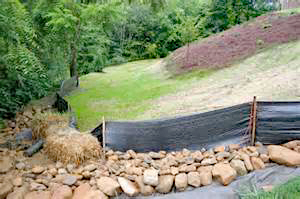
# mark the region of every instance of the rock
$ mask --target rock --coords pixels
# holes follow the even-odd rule
[[[228,152],[218,152],[215,156],[218,161],[220,161],[226,158],[229,158],[231,154]]]
[[[52,168],[48,170],[48,173],[52,175],[53,176],[57,175],[57,173],[58,173],[56,168]]]
[[[72,173],[73,170],[75,166],[72,164],[68,164],[67,167],[66,167],[68,172],[71,173]]]
[[[171,167],[170,170],[171,174],[175,176],[176,175],[179,173],[179,169],[176,167]]]
[[[235,159],[231,161],[230,164],[231,167],[236,170],[237,174],[240,176],[246,175],[247,174],[247,170],[243,161],[241,160]]]
[[[201,162],[203,159],[204,158],[201,152],[199,151],[195,151],[197,152],[193,152],[191,155],[192,157],[195,161],[196,162]]]
[[[133,197],[131,196],[136,196],[139,192],[139,190],[137,186],[132,182],[122,177],[119,177],[117,178],[120,185],[124,193],[128,194],[126,195]]]
[[[32,169],[32,173],[36,174],[40,174],[46,169],[44,167],[40,166],[34,166]]]
[[[210,165],[216,164],[217,162],[216,158],[214,157],[210,158],[206,158],[202,160],[201,165],[205,166]]]
[[[47,187],[44,185],[39,183],[33,182],[31,183],[30,184],[30,191],[38,191],[45,190]]]
[[[25,167],[26,166],[25,163],[21,162],[20,162],[16,164],[16,169],[21,170],[23,170]]]
[[[280,146],[276,145],[269,145],[268,148],[269,156],[271,160],[279,164],[281,164],[289,166],[299,166],[300,164],[300,154],[296,152],[285,147]]]
[[[137,184],[141,193],[145,196],[149,196],[150,195],[154,192],[154,188],[153,187],[149,185],[145,185],[143,182],[143,176],[138,176],[135,180],[135,181]]]
[[[27,188],[25,187],[21,187],[19,188],[15,188],[15,190],[7,195],[6,199],[24,199],[25,195],[27,192]]]
[[[55,166],[56,166],[57,169],[62,168],[64,166],[63,163],[59,162],[57,162]]]
[[[179,168],[179,172],[186,172],[184,173],[195,171],[198,169],[193,165],[188,165],[184,164],[185,165],[181,165]]]
[[[190,156],[191,152],[187,149],[184,148],[182,151],[182,155],[185,157]]]
[[[265,164],[264,163],[260,158],[256,157],[251,157],[251,162],[253,166],[253,167],[255,170],[264,169],[265,168]]]
[[[83,173],[82,171],[82,175],[85,179],[89,179],[91,176],[91,172],[89,171],[84,171]]]
[[[85,197],[89,192],[91,190],[91,186],[87,183],[83,183],[74,190],[73,198],[71,199],[81,199],[85,198]]]
[[[184,191],[187,188],[188,184],[188,179],[186,174],[184,173],[179,173],[181,174],[176,175],[175,180],[175,185],[176,189],[180,191]]]
[[[222,152],[226,151],[225,150],[225,147],[223,146],[217,146],[219,147],[215,147],[214,150],[215,153]]]
[[[108,198],[104,193],[99,190],[90,190],[86,195],[85,197],[79,199],[108,199]]]
[[[64,175],[68,173],[66,169],[62,168],[58,169],[58,174],[60,175]]]
[[[5,183],[1,183],[0,186],[0,199],[4,199],[8,196],[7,195],[13,191],[13,185],[9,182],[3,182]]]
[[[158,170],[152,169],[148,169],[144,171],[143,178],[144,176],[143,180],[144,184],[155,186],[157,186],[159,182],[158,177]]]
[[[12,180],[12,184],[15,186],[20,187],[18,186],[22,186],[23,182],[22,177],[18,177],[20,176],[17,177]]]
[[[194,187],[199,187],[201,185],[200,178],[200,174],[197,172],[189,172],[187,176],[188,178],[188,184]]]
[[[84,170],[87,171],[91,172],[97,169],[97,166],[95,164],[91,164],[86,166],[85,165]]]
[[[237,176],[237,172],[228,164],[220,163],[218,163],[214,165],[212,172],[213,177],[216,177],[219,182],[226,186],[227,185],[231,183],[236,177]]]
[[[211,171],[202,171],[204,172],[200,172],[200,179],[201,185],[206,186],[206,185],[210,185],[212,182],[212,175]]]
[[[119,183],[115,180],[109,177],[101,177],[101,178],[97,180],[97,185],[100,190],[101,191],[107,195],[110,196],[114,196],[118,193],[120,192],[120,187]]]
[[[50,199],[51,197],[51,195],[49,191],[33,191],[35,192],[30,192],[26,194],[24,199]]]
[[[157,187],[156,185],[156,190],[160,193],[169,193],[171,190],[174,183],[174,176],[170,175],[162,175],[164,176],[159,176],[159,183]]]
[[[0,160],[0,175],[1,173],[5,173],[7,172],[12,168],[14,163],[13,159],[9,158],[11,157],[5,156],[3,157],[1,157]]]
[[[55,190],[51,198],[52,199],[71,199],[72,197],[72,189],[69,187],[65,185],[62,185],[64,186],[60,186],[57,190]]]
[[[129,150],[125,153],[129,154],[129,156],[133,159],[135,159],[137,155],[135,151],[131,150]]]
[[[141,168],[137,167],[129,167],[126,171],[127,174],[130,175],[139,175],[137,176],[143,175],[143,170]]]
[[[161,154],[159,153],[153,152],[149,152],[149,156],[153,159],[158,159],[162,158]]]
[[[241,157],[244,162],[245,165],[248,171],[252,171],[253,169],[253,167],[249,156],[248,155],[243,153],[242,155],[241,153]]]
[[[240,144],[230,144],[228,147],[230,152],[234,151],[235,150],[239,150],[241,148]]]
[[[211,148],[210,150],[204,152],[203,154],[204,158],[208,158],[209,157],[214,156],[215,153],[214,152]]]
[[[288,142],[282,145],[285,147],[291,149],[291,150],[296,148],[296,147],[300,145],[300,140],[295,140]]]
[[[211,172],[213,168],[213,166],[211,165],[207,166],[201,166],[196,170],[200,173],[205,172]]]
[[[195,163],[194,162],[194,158],[190,156],[189,156],[185,158],[184,159],[184,163],[188,165]]]
[[[248,145],[247,150],[252,153],[257,152],[257,148],[254,146],[249,146]]]
[[[112,161],[116,161],[115,162],[119,160],[119,157],[116,155],[112,155],[108,157],[108,160]]]
[[[268,163],[269,161],[269,156],[265,154],[261,154],[260,157],[260,158],[264,163]]]
[[[63,184],[70,186],[74,185],[75,184],[77,180],[76,176],[70,175],[66,175],[64,179]]]

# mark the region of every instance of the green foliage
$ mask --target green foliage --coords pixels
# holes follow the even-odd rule
[[[48,90],[59,86],[60,82],[69,76],[74,76],[96,72],[101,72],[105,66],[136,60],[165,57],[172,51],[199,38],[206,37],[213,33],[225,30],[232,26],[243,22],[273,9],[261,0],[254,4],[249,0],[148,0],[55,0],[10,0],[1,2],[0,13],[0,91],[1,97],[0,102],[0,117],[9,117],[22,106],[32,99],[39,98],[47,94]]]

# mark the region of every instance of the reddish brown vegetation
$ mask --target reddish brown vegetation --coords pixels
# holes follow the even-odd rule
[[[277,14],[270,14],[270,15],[258,17],[255,21],[234,27],[224,32],[207,38],[199,42],[195,42],[189,46],[188,51],[186,46],[175,51],[171,56],[169,61],[171,62],[168,67],[176,66],[176,72],[180,72],[194,68],[220,68],[225,67],[236,61],[249,56],[255,53],[257,49],[265,48],[271,45],[289,42],[293,40],[300,39],[300,14],[289,16],[280,16]]]

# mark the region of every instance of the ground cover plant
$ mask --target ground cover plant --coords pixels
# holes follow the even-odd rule
[[[290,180],[286,183],[285,184],[274,187],[271,191],[261,191],[257,190],[253,192],[250,192],[242,193],[241,196],[242,199],[295,199],[300,197],[300,179],[299,177],[295,177],[295,178]]]

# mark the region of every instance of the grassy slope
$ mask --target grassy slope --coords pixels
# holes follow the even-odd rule
[[[106,68],[104,73],[93,73],[80,78],[80,85],[81,89],[73,92],[71,96],[67,98],[78,117],[79,128],[84,131],[92,128],[102,121],[102,115],[107,119],[133,119],[151,107],[149,101],[157,98],[168,93],[174,92],[174,91],[196,79],[207,76],[211,72],[207,71],[197,71],[175,78],[170,79],[163,75],[163,71],[159,70],[159,66],[155,66],[155,64],[160,62],[157,60],[145,60],[143,61],[133,62],[117,66]]]

